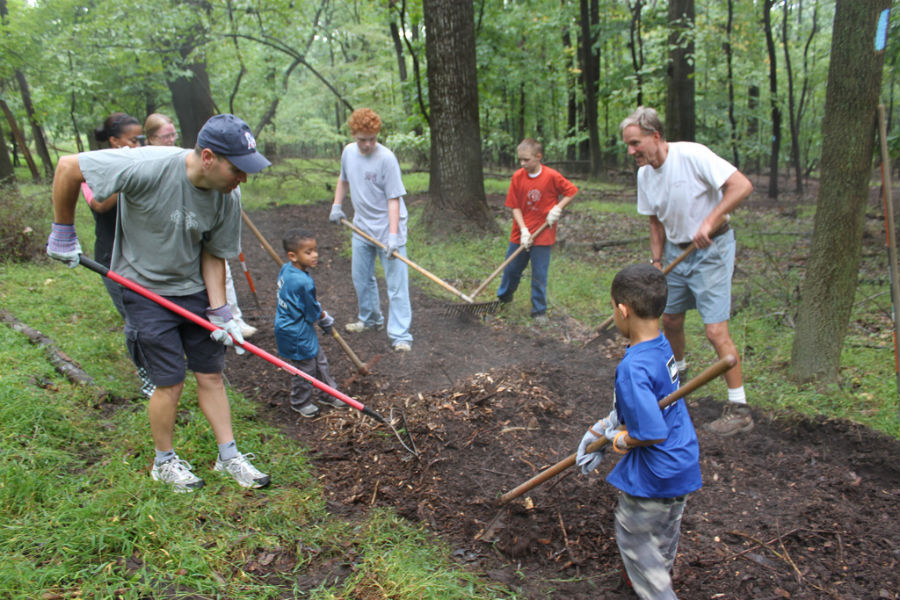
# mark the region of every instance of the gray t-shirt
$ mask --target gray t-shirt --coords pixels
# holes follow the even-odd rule
[[[362,230],[387,246],[389,232],[388,199],[399,198],[399,242],[401,246],[406,243],[408,214],[403,198],[406,193],[402,180],[399,164],[392,151],[378,143],[372,153],[366,156],[359,152],[355,141],[347,145],[342,152],[340,179],[349,182],[350,194],[354,209],[353,223]]]
[[[144,147],[132,149],[92,151],[79,154],[79,166],[88,185],[97,197],[104,198],[116,192],[122,192],[118,208],[119,214],[112,257],[112,270],[160,295],[182,296],[199,292],[205,289],[200,267],[202,249],[220,258],[232,258],[240,253],[241,216],[240,189],[227,194],[195,187],[188,179],[185,158],[192,150],[169,147]]]

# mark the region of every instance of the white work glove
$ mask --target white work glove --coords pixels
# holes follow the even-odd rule
[[[587,447],[598,440],[603,438],[603,430],[604,420],[600,420],[588,429],[583,436],[577,450],[576,465],[580,466],[583,474],[587,475],[596,469],[602,461],[606,449],[605,445],[595,452],[587,452]]]
[[[326,335],[331,335],[333,330],[334,318],[325,311],[323,311],[322,315],[318,321],[318,325]]]
[[[586,453],[587,446],[605,436],[605,432],[611,427],[616,428],[620,425],[615,407],[614,407],[607,417],[594,424],[584,435],[578,448],[576,460],[576,464],[582,467],[582,472],[586,475],[593,471],[601,462],[605,452],[606,446],[596,452],[590,453]]]
[[[557,223],[562,213],[562,209],[559,205],[555,205],[547,214],[546,221],[549,226],[553,226],[556,222]]]
[[[533,242],[533,239],[527,227],[520,227],[520,244],[526,248],[526,249],[530,248]]]
[[[76,232],[74,225],[65,225],[52,223],[51,232],[49,236],[46,249],[48,256],[66,263],[69,268],[73,268],[79,266],[79,256],[82,251]]]
[[[604,430],[604,435],[609,441],[615,452],[622,454],[627,453],[630,449],[625,444],[625,438],[627,434],[627,430],[623,428],[620,429],[618,424],[612,424]]]
[[[330,212],[329,219],[330,222],[336,224],[340,224],[342,219],[346,219],[347,218],[345,214],[342,209],[342,204],[333,204]]]
[[[206,313],[207,318],[214,326],[221,328],[214,331],[210,334],[211,339],[226,346],[232,346],[238,355],[242,355],[246,352],[240,345],[245,342],[238,323],[234,318],[228,305],[227,304],[215,309],[207,308]]]
[[[392,254],[400,248],[399,237],[399,233],[389,233],[387,246],[386,251],[389,258],[394,258]]]

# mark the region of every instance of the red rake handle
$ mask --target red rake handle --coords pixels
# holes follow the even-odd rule
[[[196,315],[161,296],[120,275],[83,255],[79,255],[80,264],[153,301],[179,315],[210,331],[215,331],[220,329],[207,320]],[[380,415],[354,399],[311,376],[283,360],[246,341],[239,346],[294,375],[302,377],[315,387],[382,423],[387,424],[386,420]]]
[[[669,395],[659,401],[659,407],[662,409],[707,383],[719,375],[731,368],[737,363],[737,359],[730,354],[721,359]],[[577,455],[573,454],[545,470],[497,499],[496,504],[502,506],[575,464]],[[609,441],[604,437],[587,446],[587,452],[595,452],[601,449]]]

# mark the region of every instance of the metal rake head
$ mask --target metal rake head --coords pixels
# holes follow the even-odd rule
[[[502,304],[498,299],[494,301],[479,303],[451,304],[446,305],[444,309],[444,314],[456,316],[481,316],[494,313],[499,309]]]

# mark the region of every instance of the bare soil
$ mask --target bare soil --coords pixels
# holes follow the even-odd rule
[[[356,298],[349,275],[350,261],[339,253],[350,232],[327,223],[327,204],[308,206],[280,206],[248,215],[276,249],[286,228],[301,225],[316,231],[321,259],[314,275],[321,304],[334,316],[343,336],[364,362],[372,361],[372,374],[361,377],[333,339],[322,340],[334,376],[343,391],[385,416],[403,417],[420,456],[413,458],[387,429],[349,409],[325,409],[317,420],[302,419],[287,408],[290,375],[257,358],[230,359],[226,374],[231,384],[260,403],[260,415],[308,447],[332,512],[356,519],[375,506],[389,506],[411,521],[422,524],[451,548],[452,558],[487,579],[503,583],[530,599],[632,598],[634,594],[623,585],[612,516],[618,492],[603,480],[615,459],[611,458],[590,478],[572,468],[498,510],[494,499],[574,452],[585,428],[609,409],[615,366],[625,347],[614,335],[585,347],[591,328],[552,310],[549,324],[522,331],[507,324],[502,315],[484,319],[446,315],[446,303],[424,293],[433,284],[411,271],[414,344],[410,354],[392,352],[385,332],[343,333],[342,325],[356,319]],[[729,439],[717,439],[699,426],[717,417],[722,406],[699,390],[687,402],[700,437],[704,487],[688,499],[675,574],[675,589],[681,598],[865,598],[900,598],[900,478],[898,441],[857,425],[754,409],[755,430]],[[246,280],[234,269],[243,310],[260,331],[251,341],[274,354],[272,326],[277,265],[246,227],[243,242],[262,309],[256,311]],[[352,571],[353,558],[349,550],[342,565],[312,561],[296,578],[301,590],[338,580]],[[243,570],[260,575],[292,571],[297,561],[289,554],[274,556],[270,551],[249,559]],[[565,251],[595,253],[590,244],[571,240]],[[485,276],[503,259],[486,257]],[[373,588],[359,589],[356,598],[373,598]],[[502,211],[502,198],[490,198],[493,209]]]

